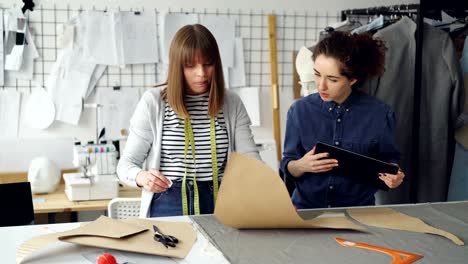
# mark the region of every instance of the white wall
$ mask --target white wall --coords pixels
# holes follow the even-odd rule
[[[328,0],[324,1],[310,0],[259,0],[255,1],[249,0],[237,0],[233,1],[219,0],[200,0],[194,1],[174,0],[170,1],[166,0],[103,0],[99,1],[85,0],[39,0],[35,2],[37,6],[42,5],[47,6],[54,5],[63,6],[67,5],[75,9],[81,7],[85,9],[94,7],[97,9],[110,8],[110,9],[119,7],[126,9],[156,8],[159,10],[170,8],[176,10],[181,8],[188,9],[194,8],[198,10],[204,8],[211,10],[218,8],[223,10],[232,9],[234,12],[238,10],[251,10],[280,13],[287,11],[289,12],[293,11],[324,12],[328,14],[336,15],[340,11],[345,9],[370,7],[401,4],[417,3],[420,1],[410,0]],[[48,129],[43,131],[39,130],[33,130],[20,125],[19,139],[62,138],[71,138],[75,137],[83,141],[93,140],[95,136],[95,122],[94,113],[91,109],[87,109],[82,116],[78,127],[56,122]],[[271,100],[270,89],[262,88],[261,95],[261,115],[262,127],[253,128],[255,138],[266,140],[273,138]],[[292,90],[281,88],[280,93],[281,132],[284,137],[286,113],[292,102]],[[21,7],[23,3],[18,0],[2,0],[0,7],[5,8],[15,5]],[[28,93],[23,93],[22,103],[27,101]],[[90,101],[95,100],[92,97]]]

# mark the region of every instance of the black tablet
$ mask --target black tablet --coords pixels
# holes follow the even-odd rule
[[[11,226],[28,225],[34,223],[34,212],[32,196],[30,182],[20,182],[16,183],[12,183],[0,184],[0,210],[3,216],[0,219],[0,227],[7,226]]]
[[[318,142],[315,147],[315,154],[326,152],[331,155],[327,158],[337,159],[339,166],[332,169],[332,172],[348,177],[357,182],[371,185],[379,189],[388,190],[389,188],[383,181],[379,179],[378,174],[383,173],[397,174],[399,168],[396,165],[381,161],[364,155],[331,145],[322,142]]]

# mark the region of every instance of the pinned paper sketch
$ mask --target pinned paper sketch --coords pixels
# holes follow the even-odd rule
[[[0,138],[16,138],[18,133],[19,122],[20,102],[21,94],[14,90],[4,90],[0,90]]]
[[[6,54],[5,59],[5,69],[9,71],[16,71],[20,70],[22,66],[24,49],[24,45],[14,45],[10,52]]]
[[[57,60],[53,66],[49,75],[46,86],[53,99],[56,109],[56,120],[75,125],[79,122],[82,110],[82,101],[88,91],[90,80],[96,66],[93,64],[91,65],[84,60],[84,57],[80,57],[79,54],[72,50],[65,50],[59,50],[57,56]]]
[[[161,31],[160,29],[161,35],[160,33],[161,41],[161,52],[162,56],[161,58],[162,62],[169,64],[169,53],[170,45],[175,34],[179,29],[186,25],[198,23],[198,16],[195,14],[185,14],[167,13],[163,13],[159,16],[160,18],[160,25]]]
[[[236,38],[235,41],[235,45],[234,62],[233,67],[229,67],[229,87],[246,87],[245,63],[244,59],[243,42],[242,38]]]
[[[84,15],[87,16],[87,29],[84,40],[85,41],[84,50],[85,55],[91,61],[97,64],[123,66],[127,64],[154,63],[158,61],[158,48],[156,28],[156,14],[154,11],[142,12],[112,12],[86,11]]]
[[[87,99],[91,94],[94,90],[99,80],[102,76],[107,68],[107,66],[105,65],[95,65],[94,70],[90,78],[86,94],[85,93],[84,99]],[[89,65],[89,67],[92,67],[92,65]]]
[[[47,80],[46,86],[48,91],[52,97],[56,108],[56,120],[75,125],[77,125],[81,116],[82,106],[82,100],[87,98],[93,90],[97,82],[104,72],[107,66],[97,64],[89,61],[84,55],[83,42],[87,30],[86,25],[87,16],[81,13],[77,16],[72,18],[64,27],[69,28],[73,27],[74,35],[72,48],[65,48],[58,50],[57,59],[52,68]]]
[[[27,27],[26,19],[23,14],[19,8],[13,8],[11,9],[5,10],[4,14],[5,30],[5,38],[4,42],[5,46],[5,70],[20,70],[22,63],[22,59],[25,41],[25,35]]]
[[[105,137],[106,140],[116,140],[126,138],[130,124],[131,115],[132,115],[139,101],[139,93],[138,89],[132,88],[122,88],[115,90],[112,88],[100,88],[97,92],[97,102],[101,107],[99,108],[98,117],[99,122],[98,124],[100,132],[104,127],[106,132]]]
[[[7,9],[4,13],[5,31],[4,47],[5,65],[5,78],[9,83],[17,79],[30,80],[33,78],[34,62],[39,56],[38,52],[35,46],[31,32],[29,29],[28,22],[21,10],[17,8]]]
[[[266,164],[260,161],[246,155],[237,153],[231,153],[224,174],[222,183],[220,187],[215,207],[214,215],[220,222],[228,226],[241,229],[249,229],[258,228],[262,229],[271,228],[324,228],[347,229],[362,230],[362,228],[356,225],[351,221],[347,219],[345,215],[341,213],[324,213],[310,220],[303,220],[297,213],[292,203],[286,188],[279,175]]]
[[[384,228],[409,231],[421,233],[436,234],[447,238],[457,245],[464,245],[464,242],[456,236],[448,232],[441,229],[435,228],[425,223],[420,219],[406,215],[390,208],[355,208],[346,210],[350,216],[361,223],[366,225]]]
[[[212,33],[216,40],[218,45],[222,63],[223,67],[234,67],[234,55],[235,33],[235,20],[232,18],[227,16],[211,15],[201,15],[200,18],[200,24],[204,25],[208,30]]]
[[[17,263],[21,263],[26,260],[31,253],[41,250],[45,246],[58,240],[86,246],[114,249],[124,251],[179,258],[185,258],[190,251],[196,240],[196,232],[190,223],[180,222],[157,221],[146,219],[137,219],[115,220],[102,216],[95,221],[72,230],[53,234],[49,234],[33,238],[27,241],[20,246],[16,253],[16,257]],[[169,234],[180,239],[176,247],[168,249],[161,244],[154,240],[153,225],[157,225],[160,230],[165,234]]]
[[[4,84],[4,51],[3,32],[3,9],[0,9],[0,50],[0,86],[3,86]]]
[[[120,12],[122,19],[122,38],[123,60],[124,64],[132,64],[155,63],[159,61],[158,53],[157,28],[156,13],[153,11],[145,11],[143,12]]]
[[[252,126],[260,126],[260,89],[257,87],[245,87],[243,88],[237,88],[231,89],[232,91],[238,95],[241,99],[244,105],[251,120],[252,124]]]
[[[83,44],[84,56],[86,57],[95,64],[114,65],[120,65],[119,57],[120,53],[118,46],[121,46],[121,39],[116,37],[116,20],[120,18],[114,14],[116,12],[109,12],[91,11],[89,10],[80,15],[82,18],[81,23],[84,23],[85,30],[82,38]]]
[[[74,36],[74,26],[69,24],[58,24],[56,25],[57,39],[57,48],[63,49],[64,48],[72,49],[73,48]]]
[[[5,72],[5,78],[10,82],[15,79],[28,80],[32,80],[34,72],[34,61],[39,58],[39,54],[35,45],[30,31],[28,30],[25,34],[25,45],[22,45],[20,49],[22,49],[22,56],[21,54],[22,61],[21,66],[16,70],[10,70]],[[20,46],[16,45],[15,47]]]

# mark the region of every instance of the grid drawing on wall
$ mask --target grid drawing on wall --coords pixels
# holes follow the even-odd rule
[[[270,66],[267,16],[271,13],[276,15],[277,44],[278,52],[278,65],[279,83],[282,90],[292,89],[293,65],[292,52],[317,40],[320,31],[329,24],[339,20],[339,15],[315,12],[269,12],[265,11],[243,10],[193,9],[168,9],[168,13],[189,13],[205,15],[221,15],[230,17],[236,20],[236,37],[243,37],[246,78],[246,85],[268,89],[270,85]],[[32,31],[32,35],[40,56],[34,63],[34,80],[5,80],[4,90],[13,88],[19,91],[29,92],[37,85],[45,85],[48,76],[57,57],[57,34],[56,25],[65,23],[81,11],[88,10],[106,11],[108,8],[100,9],[93,7],[86,7],[72,8],[68,5],[62,8],[57,5],[48,6],[42,5],[29,14],[29,24]],[[95,88],[117,86],[144,89],[150,87],[156,83],[164,81],[166,77],[161,75],[160,64],[132,64],[124,68],[109,66],[97,84]],[[120,11],[149,11],[143,7],[136,7],[128,9],[116,8]],[[157,18],[161,13],[158,9],[154,9]],[[6,6],[0,6],[0,8],[6,9]],[[154,22],[158,24],[158,19]]]

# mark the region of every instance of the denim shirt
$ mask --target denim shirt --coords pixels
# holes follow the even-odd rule
[[[343,104],[332,102],[326,102],[321,99],[318,93],[312,94],[295,102],[290,108],[288,112],[283,157],[281,164],[281,170],[288,175],[296,179],[296,187],[291,198],[297,209],[310,208],[335,207],[369,205],[375,204],[374,194],[377,190],[369,185],[356,183],[345,177],[331,172],[319,173],[306,173],[297,179],[287,171],[287,164],[292,160],[298,160],[313,148],[318,141],[334,145],[365,155],[388,162],[398,163],[400,154],[396,146],[394,133],[395,121],[394,112],[385,104],[375,97],[369,96],[359,91],[353,91]]]

